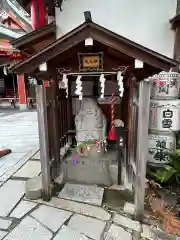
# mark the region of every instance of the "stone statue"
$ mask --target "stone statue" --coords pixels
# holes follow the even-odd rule
[[[83,144],[81,143],[83,142],[87,142],[92,140],[97,141],[101,140],[104,141],[106,140],[106,119],[100,108],[99,108],[97,103],[96,100],[89,98],[85,98],[82,100],[82,104],[79,113],[77,114],[75,118],[76,132],[76,137],[77,145]]]

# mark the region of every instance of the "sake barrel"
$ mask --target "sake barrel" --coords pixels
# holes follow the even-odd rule
[[[169,162],[169,157],[168,153],[171,152],[173,152],[176,148],[176,140],[175,133],[164,133],[161,132],[157,133],[149,133],[148,140],[148,162],[149,164],[158,165],[164,164]]]
[[[166,131],[164,132],[172,131],[176,131],[180,130],[180,100],[157,100],[151,99],[150,104],[150,109],[149,126],[149,130],[152,131]]]
[[[155,75],[151,78],[152,83],[151,94],[151,98],[156,99],[176,99],[179,97],[180,91],[180,75],[179,73],[171,72],[173,73],[162,72],[161,74]]]

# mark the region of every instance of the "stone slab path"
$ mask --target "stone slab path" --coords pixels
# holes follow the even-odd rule
[[[93,201],[87,203],[85,198],[89,199],[88,195],[83,197],[84,202],[75,201],[74,198],[70,199],[60,198],[61,194],[57,194],[57,196],[52,198],[49,202],[44,202],[42,199],[31,201],[26,198],[24,194],[24,179],[28,177],[32,174],[32,169],[28,170],[25,166],[29,166],[33,169],[33,163],[38,163],[38,153],[36,153],[15,173],[11,175],[9,180],[0,186],[0,196],[4,196],[0,200],[0,240],[51,240],[133,240],[134,233],[138,233],[142,240],[169,240],[169,238],[157,238],[151,225],[142,225],[138,222],[131,219],[122,213],[108,209],[102,206],[102,202],[99,206],[95,205]],[[92,192],[92,186],[77,185],[82,187],[81,193],[90,186]],[[93,193],[97,193],[98,187],[94,186],[93,189]],[[76,193],[78,196],[78,190]],[[89,195],[94,197],[95,195]]]
[[[162,239],[156,237],[152,231],[151,226],[145,225],[141,225],[140,223],[129,218],[123,214],[103,207],[101,203],[100,207],[90,203],[82,203],[72,200],[63,199],[58,196],[52,198],[49,202],[45,202],[41,199],[32,201],[28,200],[24,195],[23,189],[24,185],[23,177],[30,176],[26,169],[23,175],[19,175],[16,180],[16,174],[12,175],[10,179],[0,187],[0,196],[3,196],[3,202],[0,198],[0,240],[60,240],[133,240],[134,233],[138,233],[142,240],[169,240],[164,238]],[[32,158],[27,162],[36,162]],[[81,185],[82,189],[87,188],[87,186]],[[20,172],[23,172],[23,166]]]
[[[68,196],[68,199],[64,199],[65,190],[56,196],[52,198],[49,202],[45,202],[40,199],[35,201],[31,201],[25,198],[24,189],[24,184],[26,179],[36,176],[40,174],[40,158],[38,150],[32,150],[38,142],[37,137],[37,130],[36,123],[37,117],[35,112],[33,113],[17,113],[3,115],[4,120],[0,124],[0,129],[4,122],[5,129],[0,134],[0,144],[2,140],[6,147],[12,148],[14,155],[9,155],[5,158],[0,159],[0,168],[5,165],[4,170],[0,172],[0,240],[132,240],[134,233],[138,233],[141,239],[155,240],[170,240],[167,238],[157,238],[154,234],[152,226],[141,224],[129,218],[121,212],[113,211],[102,206],[103,188],[93,187],[89,187],[82,185],[77,187],[74,193]],[[12,132],[12,139],[10,135],[10,128]],[[13,128],[13,122],[17,129]],[[30,148],[31,151],[27,153]]]
[[[90,203],[99,206],[101,206],[103,197],[104,189],[99,187],[91,186],[84,186],[76,184],[74,184],[66,183],[62,191],[59,193],[58,197],[66,199],[73,200],[79,202]]]
[[[0,181],[4,181],[8,179],[5,176],[7,172],[8,175],[8,170],[14,166],[22,159],[31,151],[39,148],[38,126],[37,117],[37,112],[35,111],[19,112],[21,111],[8,111],[2,112],[1,109],[0,116],[0,149],[8,148],[12,150],[12,153],[0,158]]]

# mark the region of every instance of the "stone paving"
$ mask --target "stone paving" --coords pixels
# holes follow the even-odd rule
[[[37,200],[28,200],[24,195],[24,179],[34,176],[32,169],[28,172],[25,166],[23,167],[15,173],[11,175],[10,179],[0,187],[0,196],[4,196],[0,200],[0,240],[48,240],[132,240],[135,232],[136,233],[145,238],[140,239],[159,240],[163,240],[159,238],[155,238],[151,230],[151,226],[145,225],[135,221],[120,213],[108,209],[101,206],[94,205],[94,202],[90,203],[86,203],[86,198],[83,204],[81,198],[79,202],[60,198],[59,194],[53,197],[49,202],[45,202],[41,199]],[[33,168],[33,163],[36,164],[40,160],[37,152],[26,164]],[[98,187],[90,186],[91,191],[97,192]],[[89,187],[82,186],[82,190]],[[96,198],[96,196],[90,195],[91,198]],[[40,172],[36,171],[36,175]],[[17,174],[18,172],[22,174]],[[79,185],[77,185],[79,190]]]
[[[0,182],[8,180],[6,176],[12,175],[7,172],[13,167],[31,151],[36,148],[37,150],[39,147],[38,126],[37,117],[37,112],[35,111],[19,112],[21,111],[3,111],[3,113],[1,109],[0,116],[0,149],[8,148],[12,150],[12,153],[0,158]],[[11,173],[14,171],[12,168]],[[18,165],[21,167],[21,164]]]
[[[40,159],[39,152],[36,150],[31,151],[18,161],[18,157],[12,164],[2,179],[3,181],[0,180],[0,240],[84,240],[132,240],[134,235],[144,237],[140,239],[159,240],[163,240],[160,238],[156,238],[153,234],[152,227],[144,224],[143,225],[129,218],[122,213],[108,209],[104,207],[98,197],[98,204],[94,205],[95,201],[90,202],[83,197],[82,196],[83,191],[81,191],[80,200],[75,196],[73,201],[69,198],[67,199],[61,198],[61,194],[58,194],[52,198],[49,202],[43,202],[41,199],[32,201],[28,200],[24,195],[25,185],[25,180],[40,175]],[[20,113],[18,120],[27,121],[28,114]],[[23,140],[23,137],[17,135],[18,131],[20,131],[20,124],[17,131],[13,133],[14,138]],[[24,154],[25,153],[33,141],[29,141],[27,145],[23,145]],[[96,193],[100,190],[102,195],[102,189],[94,186],[90,189]],[[18,155],[23,150],[16,145],[14,149]],[[95,199],[97,198],[96,194],[89,194],[90,197]],[[24,129],[21,133],[27,137]],[[10,140],[7,139],[6,143],[10,145]],[[31,126],[35,137],[35,129]],[[27,131],[32,139],[31,131]],[[8,120],[6,124],[4,121],[7,130]],[[8,115],[5,117],[12,117],[12,115]],[[17,116],[15,113],[13,117]],[[3,138],[1,134],[0,139]],[[86,188],[84,185],[82,189]],[[19,161],[15,164],[13,163]]]

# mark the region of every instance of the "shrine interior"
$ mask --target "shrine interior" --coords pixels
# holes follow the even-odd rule
[[[117,74],[111,73],[104,74],[105,79],[104,86],[104,92],[102,97],[102,88],[100,78],[102,74],[97,72],[94,77],[90,71],[85,77],[82,73],[81,82],[82,80],[82,100],[79,100],[79,96],[77,94],[77,80],[78,76],[71,75],[67,75],[69,92],[67,101],[69,105],[67,106],[72,106],[72,117],[70,125],[72,130],[71,132],[72,140],[72,148],[68,151],[63,163],[66,181],[81,182],[89,184],[98,184],[108,186],[117,183],[118,168],[117,155],[117,138],[109,140],[109,135],[112,125],[112,107],[114,108],[113,117],[115,121],[122,120],[124,124],[124,129],[128,129],[129,120],[128,117],[128,110],[129,92],[128,79],[124,74],[124,87],[126,86],[123,99],[119,97],[119,88],[117,80]],[[114,106],[112,106],[112,101],[114,101]],[[63,74],[61,79],[63,82]],[[99,140],[99,146],[97,143]],[[127,154],[124,151],[123,154]]]
[[[10,73],[5,74],[4,69],[4,67],[0,67],[0,98],[13,98],[18,96],[17,78],[18,77],[14,74]]]

